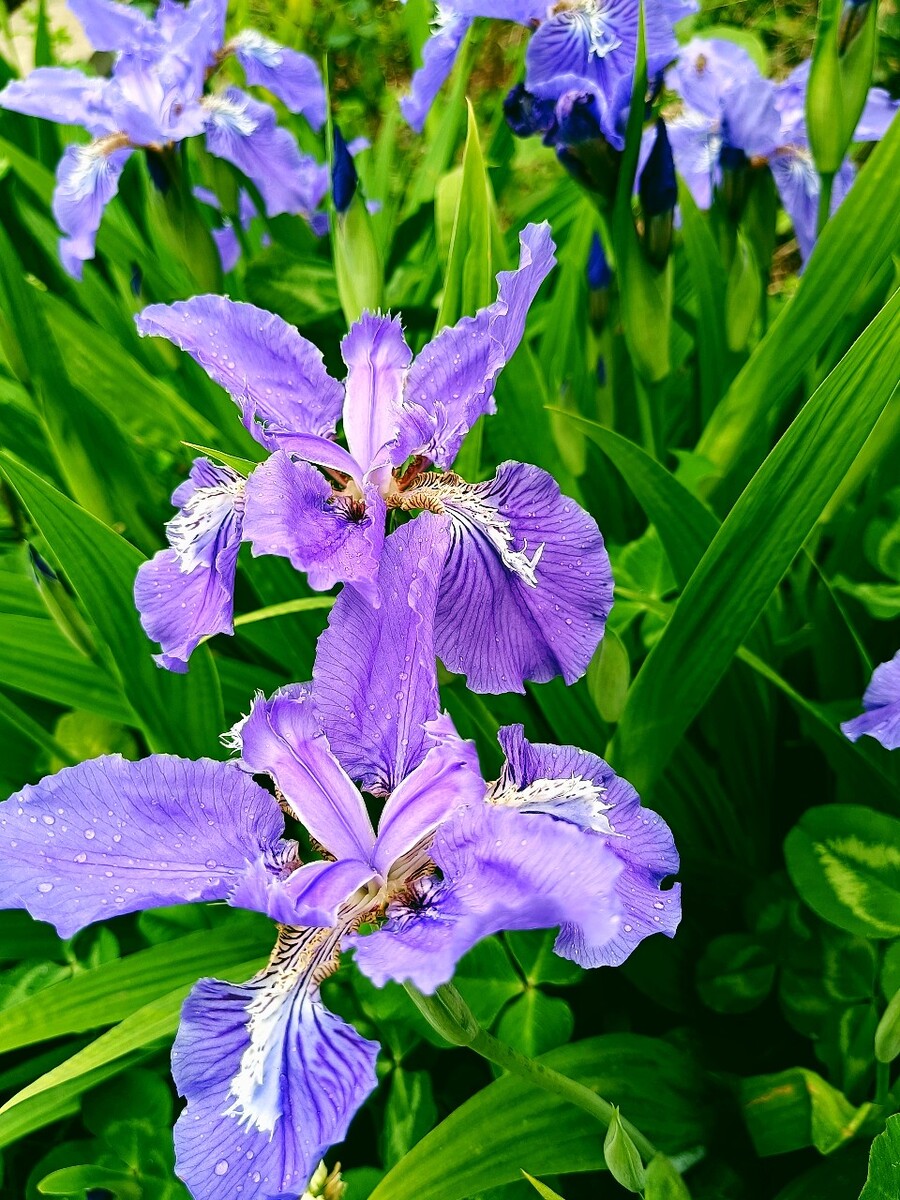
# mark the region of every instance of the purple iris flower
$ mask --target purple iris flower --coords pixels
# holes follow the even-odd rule
[[[536,100],[557,102],[564,96],[593,96],[602,134],[616,150],[624,147],[624,117],[627,113],[636,58],[640,8],[639,0],[557,0],[452,0],[439,8],[438,28],[424,50],[422,67],[413,77],[410,94],[401,103],[406,120],[420,132],[434,99],[451,69],[467,31],[476,17],[496,18],[519,23],[535,29],[527,50],[525,88]],[[666,67],[679,52],[673,25],[697,9],[696,0],[645,0],[648,74],[653,77]]]
[[[10,82],[0,94],[0,105],[13,111],[86,128],[95,140],[68,146],[59,165],[52,211],[63,234],[59,248],[63,264],[72,276],[80,279],[84,260],[92,258],[103,210],[117,192],[123,167],[135,149],[163,152],[187,138],[203,134],[210,153],[229,161],[255,183],[271,216],[289,212],[310,216],[327,189],[327,171],[311,157],[301,154],[293,135],[278,126],[274,109],[235,87],[205,94],[205,83],[227,57],[234,56],[243,68],[248,84],[265,87],[292,111],[303,114],[314,128],[319,128],[325,119],[325,94],[319,70],[309,57],[280,46],[250,29],[225,42],[226,0],[191,0],[187,5],[162,0],[152,21],[136,7],[107,0],[70,0],[70,6],[96,49],[117,53],[110,79],[90,77],[77,70],[49,67],[36,69],[24,80]]]
[[[782,204],[792,219],[804,261],[809,257],[815,244],[820,183],[809,146],[805,117],[805,105],[810,63],[805,60],[777,87],[776,104],[781,122],[778,150],[769,161]],[[877,141],[884,136],[900,105],[883,88],[872,88],[853,136],[854,143]],[[855,178],[856,168],[848,157],[834,178],[830,213],[835,212],[846,196]]]
[[[667,122],[676,165],[699,207],[708,209],[728,167],[744,160],[755,166],[769,164],[785,210],[793,221],[803,259],[807,259],[815,243],[820,182],[809,147],[805,118],[805,104],[810,62],[801,63],[781,85],[764,78],[747,51],[727,40],[695,38],[685,45],[668,76],[669,85],[680,94],[684,105],[679,115]],[[881,88],[873,88],[853,138],[858,143],[882,138],[899,105]],[[835,211],[851,187],[856,170],[848,158],[834,179],[831,211]]]
[[[470,485],[450,470],[465,436],[478,417],[493,410],[496,378],[522,339],[528,307],[556,259],[548,224],[530,225],[520,235],[520,268],[499,274],[497,301],[442,332],[413,359],[398,318],[365,313],[340,344],[348,375],[342,385],[326,373],[321,353],[278,316],[213,295],[148,308],[137,318],[139,332],[166,337],[188,352],[236,400],[251,435],[273,453],[245,480],[218,468],[216,481],[196,488],[169,529],[171,547],[140,568],[135,593],[145,629],[163,648],[162,665],[181,667],[200,638],[230,627],[234,556],[242,537],[252,543],[252,552],[286,556],[317,591],[348,582],[378,605],[377,568],[384,550],[387,513],[431,512],[449,533],[436,619],[437,652],[449,670],[467,675],[469,688],[482,692],[522,691],[524,680],[546,681],[560,674],[571,683],[584,672],[601,637],[612,600],[612,578],[603,539],[592,517],[563,495],[550,474],[534,466],[505,461],[490,481]],[[348,450],[333,440],[340,419]]]
[[[0,804],[0,830],[5,866],[0,885],[0,906],[24,908],[68,936],[97,919],[162,905],[215,900],[269,915],[279,928],[269,965],[244,985],[204,978],[185,1003],[171,1058],[176,1085],[188,1102],[176,1125],[177,1172],[197,1200],[280,1200],[300,1193],[328,1147],[343,1138],[355,1113],[374,1088],[377,1047],[324,1007],[319,984],[337,968],[341,950],[353,947],[359,968],[377,984],[408,981],[427,993],[450,980],[459,958],[482,938],[502,930],[559,928],[555,952],[586,967],[620,964],[643,938],[658,931],[673,936],[680,917],[680,891],[659,886],[679,865],[670,830],[600,758],[572,748],[528,743],[519,725],[499,731],[506,759],[499,781],[484,785],[471,744],[462,741],[438,706],[432,633],[440,568],[452,531],[430,514],[396,531],[381,561],[379,582],[387,603],[375,610],[350,588],[339,597],[319,644],[313,683],[283,688],[268,700],[259,696],[229,739],[240,758],[229,763],[155,755],[136,763],[111,755],[65,769]],[[322,857],[301,863],[297,843],[285,839],[280,805],[305,826]],[[384,801],[376,829],[355,782]],[[254,781],[268,775],[277,795]]]
[[[877,667],[863,697],[864,712],[859,716],[841,724],[841,731],[854,743],[864,734],[873,737],[889,750],[900,749],[900,650],[893,658]]]
[[[234,269],[241,255],[241,244],[230,218],[222,218],[222,224],[212,229],[211,233],[217,248],[223,272],[227,273]],[[240,189],[238,200],[238,217],[242,230],[247,231],[258,214],[255,204],[246,189]],[[221,204],[215,193],[204,187],[195,187],[194,192],[195,197],[221,214]],[[261,246],[271,245],[270,235],[264,233],[261,238]]]

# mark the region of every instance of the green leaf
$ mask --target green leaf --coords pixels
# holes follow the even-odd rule
[[[775,976],[775,964],[766,949],[749,936],[742,934],[727,934],[714,939],[709,945],[697,966],[697,990],[705,1004],[718,1013],[740,1013],[749,1011],[761,1004],[771,990]]]
[[[564,1200],[561,1196],[539,1180],[530,1175],[525,1171],[520,1172],[524,1177],[534,1188],[544,1200]]]
[[[870,1103],[855,1107],[839,1092],[813,1071],[796,1067],[778,1074],[752,1077],[741,1082],[740,1097],[749,1133],[758,1156],[765,1157],[813,1146],[822,1154],[830,1153],[853,1137],[871,1111]]]
[[[689,581],[663,634],[654,646],[631,687],[625,709],[609,753],[614,764],[641,792],[663,769],[688,726],[712,692],[796,555],[800,552],[817,519],[859,451],[897,385],[893,365],[900,352],[900,290],[802,409],[731,511]]]
[[[239,959],[249,958],[256,951],[265,948],[265,929],[270,923],[262,918],[241,919],[227,921],[219,929],[199,931],[104,964],[92,970],[80,972],[45,989],[44,1001],[39,1007],[26,1000],[5,1010],[0,1035],[0,1053],[68,1034],[79,1033],[115,1023],[178,986],[193,984],[200,976],[219,974]]]
[[[657,1155],[651,1160],[645,1172],[644,1200],[690,1200],[690,1194],[686,1185],[668,1158],[662,1155]]]
[[[536,1057],[566,1043],[571,1037],[574,1027],[574,1018],[569,1004],[561,998],[548,996],[537,988],[529,987],[522,995],[514,999],[504,1011],[498,1024],[497,1037],[529,1057]]]
[[[900,1192],[900,1115],[895,1115],[888,1118],[884,1131],[874,1139],[870,1154],[867,1180],[858,1200],[895,1200]]]
[[[874,1040],[875,1056],[879,1063],[890,1063],[900,1056],[900,989],[892,998],[887,1008],[882,1015],[877,1027]]]
[[[553,949],[556,939],[556,931],[538,930],[508,932],[505,936],[506,943],[527,981],[533,987],[543,984],[573,984],[582,977],[582,968],[575,963],[556,954]]]
[[[410,1071],[397,1067],[392,1072],[385,1114],[382,1144],[382,1160],[387,1167],[393,1166],[432,1128],[437,1118],[437,1110],[433,1096],[431,1076],[425,1071]]]
[[[611,1174],[625,1190],[635,1193],[643,1192],[644,1172],[641,1157],[632,1139],[622,1125],[617,1108],[607,1130],[604,1142],[604,1157]]]
[[[682,235],[691,281],[696,298],[699,318],[696,339],[696,349],[701,398],[701,410],[705,418],[712,414],[730,375],[725,319],[726,276],[708,220],[699,210],[688,188],[679,181],[679,208],[682,220]]]
[[[371,1193],[371,1200],[463,1200],[521,1178],[522,1170],[537,1176],[602,1170],[604,1163],[597,1122],[586,1113],[514,1077],[504,1076],[461,1105],[409,1152]],[[683,1150],[703,1144],[708,1134],[705,1088],[690,1059],[663,1041],[623,1034],[599,1037],[561,1047],[538,1060],[587,1085],[618,1104],[650,1139],[667,1151]],[[478,1153],[473,1153],[473,1131],[477,1131]]]
[[[792,881],[802,899],[824,920],[850,933],[869,938],[892,938],[900,934],[900,820],[861,805],[828,805],[807,810],[785,841],[786,865]]]
[[[134,578],[144,556],[126,541],[5,452],[0,453],[0,467],[16,491],[78,595],[102,640],[101,651],[109,671],[119,679],[153,749],[195,756],[214,751],[224,723],[219,687],[214,664],[207,650],[201,647],[193,656],[189,675],[178,676],[159,669],[152,660],[152,647],[142,630],[133,599]]]
[[[43,1195],[79,1198],[96,1189],[112,1193],[119,1200],[142,1200],[143,1192],[139,1181],[132,1171],[107,1167],[95,1164],[64,1168],[51,1173],[38,1183],[38,1191]]]

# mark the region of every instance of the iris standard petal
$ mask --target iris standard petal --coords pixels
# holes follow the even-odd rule
[[[397,440],[404,381],[413,356],[404,338],[400,319],[367,312],[353,324],[341,343],[341,353],[348,370],[343,411],[343,427],[350,453],[366,472],[389,464],[388,449]]]
[[[71,145],[66,148],[57,169],[52,211],[57,224],[65,236],[60,241],[60,257],[67,272],[76,279],[81,279],[84,261],[94,258],[96,237],[105,207],[117,193],[122,170],[132,151],[107,138],[85,145]]]
[[[53,121],[62,124],[82,126],[95,136],[116,130],[103,101],[109,81],[98,77],[90,77],[75,69],[56,67],[42,67],[35,70],[23,80],[12,80],[0,93],[0,108]]]
[[[900,650],[892,659],[876,667],[863,697],[864,714],[841,724],[841,730],[853,743],[865,734],[874,738],[889,750],[900,749]]]
[[[301,460],[293,460],[287,451],[281,449],[254,471],[247,483],[244,523],[245,537],[251,542],[253,555],[272,554],[288,558],[296,569],[306,572],[309,584],[314,590],[327,590],[339,582],[353,582],[366,588],[375,579],[384,538],[385,507],[382,498],[374,488],[365,488],[361,502],[337,492],[315,467]]]
[[[229,44],[244,71],[248,85],[263,86],[284,103],[290,111],[303,115],[315,130],[320,129],[326,118],[326,102],[323,81],[317,65],[309,56],[282,46],[253,30],[243,30]]]
[[[853,135],[853,141],[860,143],[880,140],[886,133],[890,125],[900,108],[900,101],[893,99],[885,89],[877,87],[870,89],[864,109]]]
[[[288,130],[278,125],[275,110],[236,88],[229,88],[224,92],[205,97],[203,104],[206,114],[206,145],[210,153],[231,163],[256,185],[264,200],[268,217],[285,213],[309,215],[316,209],[328,188],[327,173],[315,159],[300,152],[296,140]]]
[[[439,714],[433,633],[438,581],[448,542],[447,528],[441,520],[425,514],[395,530],[384,544],[377,580],[381,603],[377,609],[355,588],[345,588],[338,597],[318,644],[314,672],[316,703],[322,713],[329,741],[348,773],[370,793],[388,795],[421,760],[431,744],[425,725]]]
[[[135,600],[144,630],[152,640],[162,644],[161,666],[181,671],[200,641],[217,633],[233,633],[233,597],[237,558],[242,538],[243,477],[227,467],[198,458],[192,466],[190,478],[175,491],[171,500],[181,510],[166,526],[171,549],[161,551],[138,569],[134,589]]]
[[[387,923],[367,936],[351,935],[347,943],[355,946],[357,966],[379,987],[389,980],[411,983],[428,994],[451,979],[457,962],[478,941],[501,930],[547,929],[572,923],[588,930],[590,938],[606,943],[623,918],[615,884],[623,865],[599,840],[570,824],[540,815],[527,815],[481,802],[437,828],[430,854],[441,875],[421,879],[408,902],[389,905]]]
[[[712,205],[714,183],[718,180],[720,154],[722,146],[722,140],[716,121],[695,110],[686,110],[682,115],[667,123],[668,134],[678,174],[683,178],[697,206],[705,211]]]
[[[415,131],[421,133],[429,112],[440,89],[450,74],[473,18],[458,15],[453,11],[445,24],[434,32],[423,48],[423,64],[413,75],[409,94],[401,99],[400,106],[404,118]]]
[[[820,180],[810,153],[801,148],[793,146],[771,157],[770,166],[783,207],[792,220],[804,263],[812,253],[817,238],[818,206]],[[846,160],[834,178],[831,202],[831,216],[835,212],[847,194],[855,177],[855,168],[850,160]]]
[[[587,967],[620,965],[645,937],[660,932],[673,937],[681,917],[680,885],[662,891],[661,882],[678,871],[679,858],[669,826],[655,812],[642,807],[634,788],[599,757],[572,747],[527,742],[521,724],[500,729],[498,736],[506,757],[503,774],[493,790],[493,802],[514,808],[521,813],[540,813],[581,827],[589,841],[599,843],[622,862],[623,868],[615,884],[624,918],[598,943],[576,923],[565,923],[555,945],[556,952]]]
[[[338,930],[282,930],[269,966],[246,985],[235,985],[205,978],[194,987],[183,1008],[181,1023],[172,1051],[172,1069],[178,1091],[189,1101],[175,1128],[176,1172],[198,1200],[283,1200],[300,1195],[327,1148],[344,1138],[353,1116],[376,1085],[374,1066],[379,1048],[323,1007],[317,982],[332,968],[337,949]]]
[[[156,755],[134,763],[115,755],[87,761],[27,786],[0,805],[0,842],[4,863],[0,879],[0,907],[26,908],[35,918],[53,923],[62,937],[69,937],[91,922],[146,908],[200,900],[227,899],[246,870],[256,861],[279,862],[283,819],[273,798],[233,764]]]
[[[555,263],[555,246],[547,222],[527,225],[519,235],[520,255],[518,270],[498,273],[498,299],[491,305],[445,329],[416,356],[407,377],[403,408],[404,416],[394,460],[398,465],[408,454],[420,452],[440,467],[450,467],[468,430],[481,414],[494,411],[493,393],[497,377],[522,340],[528,311],[540,286]]]
[[[339,909],[360,888],[365,886],[375,874],[371,865],[360,860],[346,859],[337,861],[312,861],[295,867],[288,876],[284,870],[275,872],[265,863],[258,863],[242,877],[230,898],[232,906],[264,913],[279,924],[293,926],[333,927],[337,922]]]
[[[480,692],[524,691],[524,681],[545,682],[560,674],[569,685],[583,675],[600,640],[614,599],[612,575],[602,537],[592,517],[562,493],[550,474],[531,465],[502,463],[493,481],[443,490],[440,501],[450,520],[451,542],[441,580],[435,628],[435,649],[447,669],[466,676],[469,689]]]
[[[158,146],[201,134],[205,126],[205,113],[199,102],[189,63],[173,56],[160,55],[152,50],[140,50],[120,56],[115,66],[104,100],[115,122],[115,127],[126,135],[133,145]]]
[[[762,79],[759,69],[747,50],[736,43],[725,39],[694,37],[680,49],[677,60],[667,76],[668,83],[680,96],[686,105],[710,118],[720,117],[723,94],[744,84],[760,83]]]
[[[106,51],[125,51],[145,44],[153,45],[158,36],[154,24],[136,5],[116,2],[112,0],[68,0],[68,7],[75,16],[95,50]]]
[[[310,685],[294,685],[276,692],[268,700],[258,695],[249,714],[232,731],[231,744],[240,751],[240,764],[246,771],[269,774],[297,817],[315,840],[337,859],[370,861],[375,837],[362,797],[332,751],[313,701]]]
[[[190,355],[216,383],[223,387],[240,407],[246,427],[265,446],[269,432],[309,433],[324,436],[333,433],[340,415],[344,392],[340,384],[327,374],[321,352],[280,317],[255,306],[214,295],[202,295],[170,305],[151,304],[135,317],[139,334],[165,337]]]

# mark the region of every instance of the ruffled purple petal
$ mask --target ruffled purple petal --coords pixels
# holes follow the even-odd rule
[[[190,478],[176,490],[171,499],[181,510],[166,527],[171,549],[161,551],[138,569],[133,592],[144,630],[152,640],[161,643],[162,653],[156,661],[171,670],[183,671],[192,652],[203,639],[218,633],[233,633],[233,597],[237,558],[242,538],[243,478],[231,469],[200,458],[193,463]]]
[[[89,923],[136,910],[184,902],[228,898],[243,874],[256,862],[279,862],[283,819],[272,797],[232,764],[203,759],[196,762],[161,754],[134,763],[114,755],[87,761],[29,785],[0,805],[0,842],[4,863],[0,878],[0,907],[22,907],[36,918],[53,923],[62,937],[69,937]]]
[[[323,81],[317,65],[309,56],[281,46],[253,30],[243,30],[229,44],[244,70],[247,84],[264,87],[279,99],[291,111],[302,115],[316,131],[323,125],[326,115],[326,102]]]
[[[109,81],[98,77],[90,77],[77,70],[57,67],[43,67],[35,70],[25,80],[12,80],[0,93],[0,107],[12,111],[57,122],[61,124],[82,126],[95,136],[114,131],[115,127],[105,106],[105,94]]]
[[[723,95],[746,84],[761,82],[761,75],[754,61],[746,49],[727,39],[694,37],[680,49],[677,60],[667,76],[669,84],[680,96],[685,104],[710,118],[718,118],[721,114]]]
[[[409,981],[428,994],[451,979],[457,962],[477,941],[502,930],[544,929],[573,924],[585,930],[594,945],[608,943],[623,918],[615,883],[623,868],[621,860],[609,851],[603,841],[571,824],[540,815],[527,815],[482,802],[438,827],[430,853],[442,876],[422,879],[409,902],[389,905],[387,923],[369,936],[351,936],[359,968],[379,987],[389,980]]]
[[[386,878],[392,866],[406,854],[418,846],[454,813],[469,805],[477,805],[484,797],[485,783],[476,768],[473,772],[473,746],[457,736],[455,740],[449,739],[429,750],[424,759],[391,793],[382,812],[373,860],[374,865],[380,874]]]
[[[900,650],[892,659],[876,667],[871,680],[863,696],[864,713],[852,720],[842,723],[841,730],[853,743],[865,734],[874,738],[889,750],[900,749]]]
[[[233,906],[263,913],[279,924],[293,926],[333,927],[337,923],[339,910],[358,889],[365,886],[375,875],[372,865],[360,860],[347,859],[338,861],[312,861],[296,867],[285,878],[288,863],[278,870],[263,862],[258,863],[242,877],[229,900]]]
[[[205,111],[198,102],[197,89],[191,74],[190,64],[174,56],[165,56],[146,50],[121,56],[115,66],[114,73],[104,98],[117,129],[125,133],[133,144],[146,146],[164,144],[200,134],[205,126]]]
[[[365,472],[389,464],[387,449],[397,441],[404,382],[413,356],[404,338],[400,319],[365,312],[341,341],[341,353],[348,370],[343,411],[343,427],[350,452]]]
[[[57,224],[65,236],[60,241],[60,258],[67,272],[75,279],[82,278],[83,262],[94,258],[96,237],[105,207],[117,193],[122,170],[132,151],[129,147],[111,149],[108,140],[102,139],[87,145],[71,145],[67,147],[57,169],[52,211]]]
[[[595,942],[576,922],[564,925],[556,942],[556,952],[587,967],[620,965],[644,938],[659,931],[673,937],[681,917],[680,885],[661,891],[661,882],[678,871],[679,858],[670,829],[658,814],[642,807],[634,789],[598,757],[572,747],[531,743],[524,738],[521,724],[500,729],[498,736],[506,757],[503,773],[494,788],[494,801],[514,808],[523,814],[539,813],[580,826],[592,842],[601,843],[624,864],[615,884],[624,917],[605,941]]]
[[[168,53],[187,67],[193,93],[200,97],[208,70],[215,65],[223,44],[228,0],[192,0],[186,5],[176,0],[161,0],[156,15],[156,25]]]
[[[429,112],[440,89],[450,74],[473,18],[457,15],[454,11],[447,23],[435,31],[423,49],[423,65],[413,75],[409,94],[401,99],[400,106],[404,118],[415,131],[421,133]]]
[[[438,582],[448,543],[445,521],[425,514],[395,530],[385,542],[377,580],[381,603],[377,609],[355,588],[345,588],[338,597],[318,644],[314,672],[316,698],[332,748],[350,775],[366,790],[376,795],[387,795],[420,763],[431,744],[425,724],[439,715],[433,632]]]
[[[157,33],[153,23],[136,5],[116,2],[112,0],[68,0],[68,6],[77,19],[94,49],[102,51],[126,51],[144,45],[153,45],[157,39]]]
[[[343,387],[327,374],[321,352],[280,317],[250,304],[234,302],[222,296],[204,295],[170,305],[152,304],[135,317],[139,334],[165,337],[190,355],[239,404],[246,427],[264,445],[271,446],[279,433],[315,434],[323,437],[333,433],[340,415],[343,398]]]
[[[393,456],[396,465],[411,453],[420,452],[441,467],[450,467],[468,430],[483,413],[494,411],[493,392],[497,376],[514,353],[523,336],[528,310],[539,288],[556,261],[549,225],[545,222],[539,225],[529,224],[520,234],[520,257],[518,270],[498,273],[498,298],[493,304],[441,331],[417,356],[408,372],[403,406],[404,416],[398,445]]]
[[[441,581],[435,629],[436,653],[448,669],[466,676],[469,689],[480,692],[524,691],[524,681],[545,682],[560,674],[569,685],[583,675],[603,633],[613,599],[612,576],[602,537],[592,517],[561,493],[553,477],[537,467],[510,462],[502,464],[493,480],[478,485],[462,485],[441,493],[441,503],[451,522],[451,543]]]
[[[244,986],[204,979],[195,986],[183,1007],[181,1025],[172,1050],[172,1069],[178,1091],[189,1101],[175,1127],[176,1171],[194,1196],[209,1200],[279,1200],[300,1195],[327,1149],[344,1138],[351,1120],[376,1085],[374,1066],[379,1048],[323,1007],[316,980],[327,973],[337,949],[334,930],[283,931],[269,967]]]
[[[359,503],[338,492],[310,463],[292,459],[288,451],[280,450],[254,471],[247,483],[244,530],[254,555],[272,554],[288,558],[295,568],[306,573],[313,590],[328,590],[339,582],[353,582],[364,587],[375,579],[384,538],[385,505],[377,490],[367,486]]]
[[[231,735],[232,743],[240,752],[240,765],[249,772],[269,774],[297,817],[315,840],[337,859],[370,861],[375,837],[362,797],[332,751],[313,701],[310,685],[292,685],[274,693],[268,701],[260,695],[255,699],[250,714],[237,725]]]
[[[274,109],[234,87],[205,98],[203,103],[206,115],[206,145],[210,153],[231,163],[256,185],[264,200],[268,217],[273,217],[284,213],[309,215],[316,209],[327,189],[327,173],[323,175],[322,166],[311,157],[301,153],[293,134],[278,125]]]

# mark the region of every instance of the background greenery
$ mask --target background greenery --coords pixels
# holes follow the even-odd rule
[[[755,255],[749,285],[737,286],[719,213],[702,216],[686,202],[674,257],[670,373],[652,391],[660,454],[646,453],[639,414],[647,389],[631,364],[617,293],[601,330],[590,327],[585,264],[598,213],[538,142],[515,142],[503,122],[500,101],[522,66],[524,31],[483,23],[421,139],[403,125],[396,106],[428,30],[430,4],[291,2],[282,9],[239,1],[231,25],[254,25],[327,61],[334,111],[345,134],[374,141],[359,163],[385,265],[385,305],[402,312],[412,345],[485,298],[527,220],[551,220],[561,260],[531,313],[527,341],[499,382],[497,412],[464,447],[468,478],[487,477],[505,457],[540,463],[594,514],[609,543],[618,591],[608,634],[584,681],[529,687],[526,697],[476,697],[445,676],[442,697],[463,732],[477,740],[487,777],[498,769],[497,726],[523,720],[529,735],[605,753],[672,825],[683,858],[684,922],[675,940],[650,939],[621,970],[585,972],[551,955],[552,937],[527,933],[489,939],[463,961],[457,983],[480,1019],[501,1037],[595,1087],[686,1170],[685,1184],[698,1200],[857,1200],[876,1137],[866,1200],[900,1195],[900,1094],[895,1087],[900,970],[900,763],[868,738],[852,746],[837,725],[855,712],[872,667],[895,652],[900,601],[900,405],[896,392],[900,342],[896,257],[900,242],[900,125],[878,146],[802,277],[790,227],[780,219],[770,265],[756,229],[742,230]],[[236,272],[217,280],[206,228],[168,210],[136,155],[100,230],[98,258],[76,285],[60,269],[49,202],[64,130],[0,113],[0,678],[0,794],[73,761],[110,751],[225,755],[216,738],[246,709],[253,691],[308,677],[323,606],[268,616],[260,611],[311,595],[285,561],[240,559],[237,634],[195,654],[186,678],[157,671],[131,602],[136,565],[162,545],[169,496],[199,445],[257,459],[227,397],[166,343],[137,339],[132,315],[147,302],[188,296],[212,284],[280,313],[323,348],[333,370],[345,322],[328,239],[317,241],[298,218],[257,222]],[[169,1050],[182,998],[200,973],[245,979],[267,956],[268,923],[219,905],[124,916],[64,942],[21,912],[0,912],[0,1158],[3,1196],[185,1200],[172,1171]],[[624,1194],[604,1168],[601,1130],[585,1115],[442,1044],[398,988],[377,991],[350,968],[328,984],[329,1002],[382,1042],[381,1085],[340,1149],[351,1200],[508,1200],[535,1195],[525,1169],[571,1200]],[[695,27],[734,26],[777,75],[810,53],[816,14],[809,3],[707,5]],[[897,10],[883,4],[877,79],[898,94]],[[68,52],[40,9],[33,34],[38,64]],[[215,183],[212,163],[191,143],[191,176]],[[300,140],[323,157],[325,144],[295,123]],[[655,1197],[684,1195],[661,1183]]]

